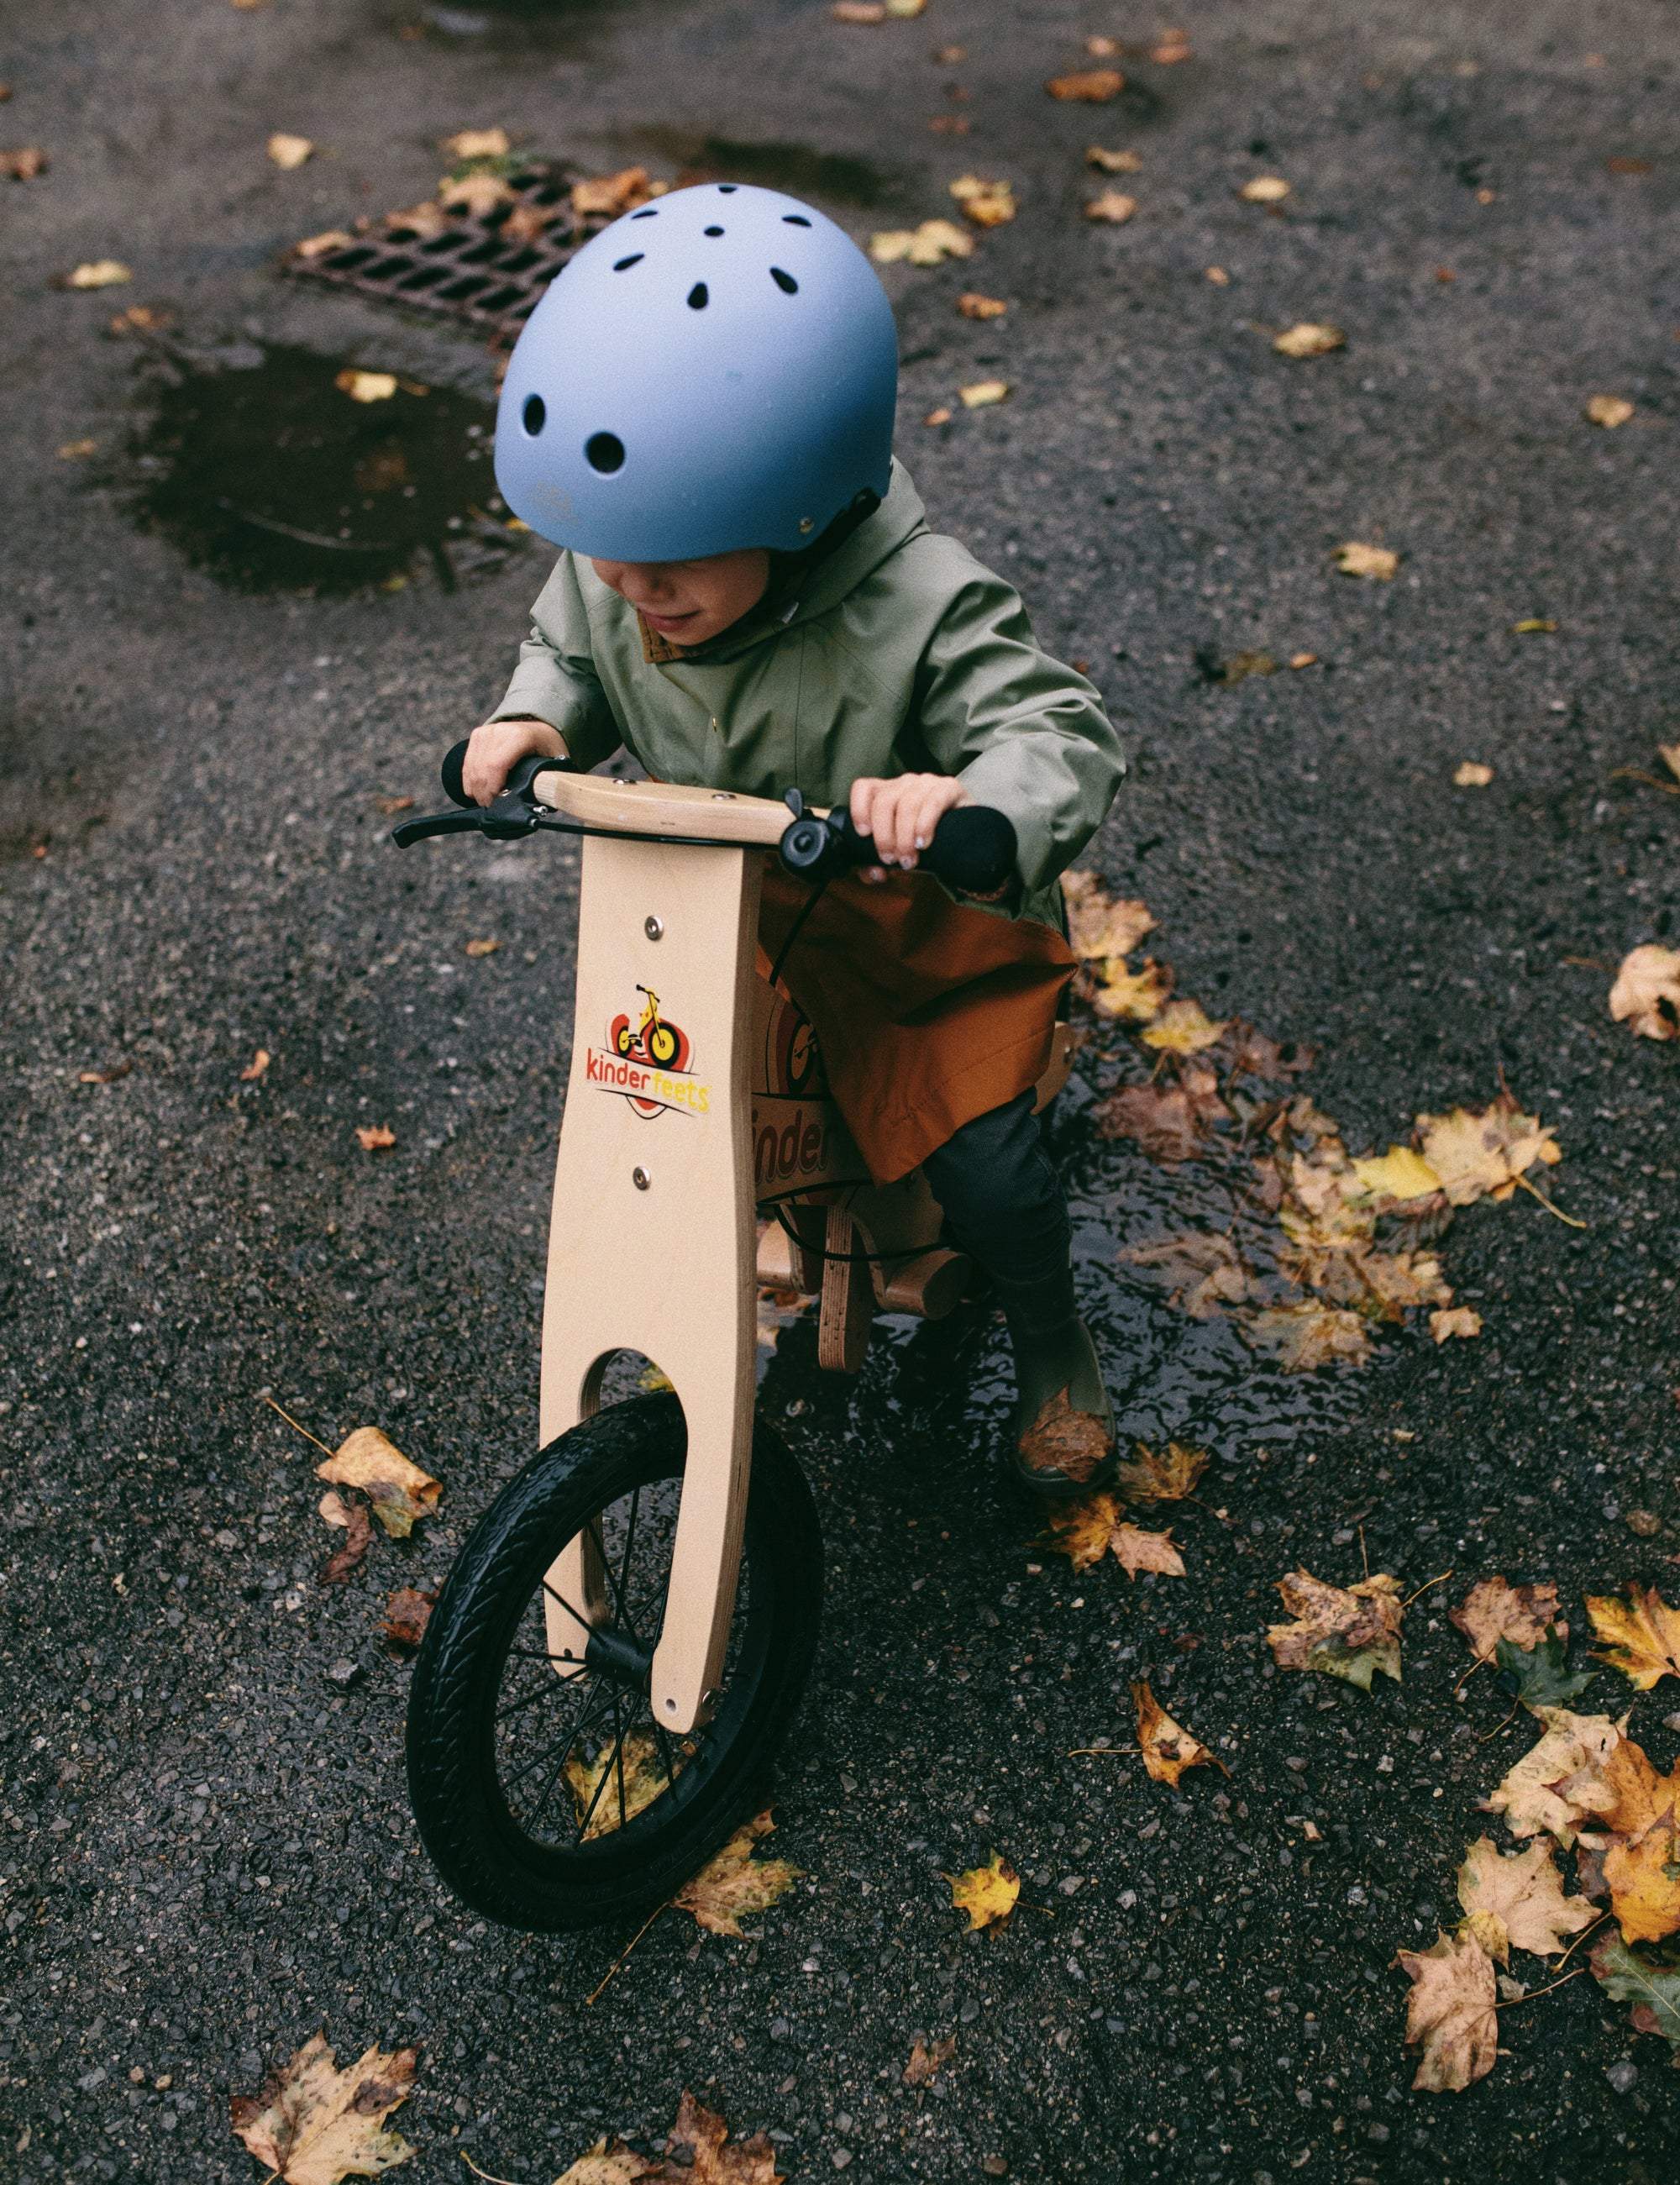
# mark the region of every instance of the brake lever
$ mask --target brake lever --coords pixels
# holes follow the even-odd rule
[[[502,793],[487,808],[463,807],[405,821],[392,830],[392,839],[399,847],[448,834],[477,832],[495,840],[518,840],[536,831],[546,822],[548,808],[536,799],[532,788],[537,775],[547,771],[576,772],[567,762],[539,756],[521,761],[510,773]]]

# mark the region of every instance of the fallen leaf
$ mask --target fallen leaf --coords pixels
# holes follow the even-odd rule
[[[1086,53],[1094,58],[1112,58],[1119,56],[1123,51],[1120,42],[1108,34],[1094,34],[1086,38],[1085,46]]]
[[[1486,1194],[1505,1199],[1515,1189],[1515,1178],[1538,1162],[1552,1165],[1563,1156],[1552,1134],[1537,1118],[1522,1114],[1515,1100],[1505,1095],[1478,1114],[1459,1109],[1444,1116],[1420,1115],[1417,1120],[1422,1156],[1442,1178],[1442,1187],[1453,1206],[1468,1204]]]
[[[133,305],[108,321],[107,332],[115,338],[144,335],[160,331],[172,323],[172,314],[163,309]]]
[[[1169,29],[1161,32],[1157,43],[1149,52],[1148,59],[1157,65],[1171,65],[1186,62],[1193,57],[1192,47],[1186,33],[1180,30]]]
[[[957,201],[966,218],[977,226],[990,228],[1013,220],[1017,209],[1011,184],[1007,180],[982,178],[970,174],[958,177],[949,185],[950,194]]]
[[[1006,301],[974,292],[963,292],[957,299],[957,307],[961,316],[970,320],[983,321],[995,319],[1005,315],[1008,308]]]
[[[1274,1352],[1284,1371],[1310,1372],[1335,1361],[1362,1361],[1370,1355],[1371,1343],[1366,1323],[1357,1312],[1309,1301],[1258,1310],[1241,1323],[1244,1339]]]
[[[929,428],[937,428],[950,423],[953,414],[948,407],[938,407],[926,414],[923,421],[924,425]]]
[[[1092,1005],[1099,1014],[1123,1021],[1146,1025],[1157,1016],[1168,999],[1172,974],[1148,958],[1138,971],[1129,970],[1121,958],[1103,959],[1091,998]]]
[[[1666,1777],[1660,1774],[1641,1746],[1625,1736],[1599,1761],[1567,1784],[1566,1791],[1593,1819],[1596,1828],[1609,1831],[1614,1839],[1603,1853],[1603,1875],[1625,1942],[1656,1942],[1680,1931],[1680,1766]]]
[[[360,1502],[348,1504],[334,1490],[329,1490],[318,1505],[319,1513],[329,1525],[346,1530],[346,1540],[321,1568],[316,1581],[323,1585],[344,1584],[360,1566],[371,1546],[371,1529],[367,1507]]]
[[[1110,174],[1138,172],[1142,169],[1143,162],[1141,156],[1133,149],[1110,150],[1096,145],[1087,147],[1085,155],[1086,164],[1099,171]]]
[[[1137,210],[1137,200],[1124,193],[1110,189],[1087,201],[1084,208],[1085,217],[1089,220],[1121,225],[1132,218]]]
[[[1185,1576],[1184,1567],[1169,1533],[1152,1534],[1133,1526],[1115,1495],[1106,1490],[1079,1501],[1057,1505],[1049,1514],[1049,1531],[1041,1544],[1047,1550],[1067,1555],[1075,1572],[1092,1568],[1112,1551],[1133,1578],[1141,1570],[1153,1570],[1169,1576]]]
[[[296,170],[310,158],[315,149],[314,142],[302,136],[283,132],[275,132],[269,137],[266,146],[267,156],[278,167],[286,171]]]
[[[355,1134],[364,1150],[371,1152],[389,1150],[397,1144],[396,1133],[388,1126],[379,1125],[370,1126],[357,1126]]]
[[[1125,78],[1120,70],[1109,67],[1070,72],[1047,81],[1045,89],[1058,101],[1081,103],[1106,103],[1117,97],[1125,87]]]
[[[935,265],[947,257],[968,258],[975,249],[974,238],[951,221],[937,218],[922,221],[916,229],[881,232],[871,237],[868,254],[878,263],[889,263],[901,260],[918,265]]]
[[[497,126],[487,128],[461,130],[442,140],[440,148],[449,158],[458,162],[506,157],[512,148],[506,131]]]
[[[1469,1338],[1479,1335],[1482,1328],[1482,1322],[1479,1314],[1469,1307],[1459,1306],[1432,1311],[1429,1317],[1430,1330],[1434,1341],[1438,1346],[1453,1338]]]
[[[1610,995],[1609,1009],[1614,1020],[1630,1020],[1635,1034],[1659,1040],[1680,1038],[1680,952],[1655,944],[1644,944],[1632,950],[1622,960]]]
[[[1106,1139],[1127,1138],[1136,1142],[1149,1157],[1171,1164],[1195,1158],[1204,1149],[1206,1134],[1186,1088],[1180,1084],[1149,1084],[1124,1087],[1098,1104],[1091,1115],[1097,1134]]]
[[[558,2179],[555,2185],[785,2185],[785,2176],[777,2169],[775,2149],[764,2132],[732,2142],[722,2116],[704,2108],[686,2088],[681,2095],[676,2120],[663,2158],[643,2157],[617,2136],[602,2137]]]
[[[1309,651],[1301,651],[1291,656],[1287,664],[1291,670],[1301,670],[1318,663],[1319,655]]]
[[[1480,1802],[1481,1810],[1502,1813],[1511,1833],[1521,1839],[1544,1832],[1554,1836],[1565,1848],[1571,1847],[1586,1811],[1570,1794],[1569,1785],[1601,1763],[1621,1737],[1621,1729],[1606,1715],[1580,1716],[1566,1707],[1544,1707],[1537,1711],[1546,1729],[1537,1744],[1511,1769],[1487,1799]]]
[[[1207,1451],[1171,1442],[1159,1453],[1138,1442],[1134,1460],[1120,1464],[1117,1478],[1120,1492],[1131,1502],[1175,1501],[1190,1495],[1209,1462]]]
[[[1261,176],[1253,177],[1241,186],[1238,194],[1246,202],[1269,205],[1281,203],[1291,194],[1292,186],[1286,179],[1275,176]]]
[[[130,268],[112,258],[79,264],[65,278],[64,285],[70,288],[80,290],[98,289],[128,282],[132,277]]]
[[[47,154],[41,146],[30,145],[0,150],[0,173],[15,181],[26,182],[35,179],[47,170],[50,164]]]
[[[1664,1603],[1655,1587],[1645,1588],[1634,1582],[1628,1584],[1627,1602],[1614,1596],[1588,1596],[1586,1605],[1596,1636],[1605,1644],[1598,1657],[1624,1673],[1638,1690],[1648,1690],[1665,1676],[1680,1677],[1680,1612]]]
[[[354,1429],[326,1461],[316,1467],[316,1477],[338,1485],[354,1487],[366,1494],[384,1530],[393,1537],[407,1538],[416,1523],[432,1513],[442,1493],[441,1484],[410,1461],[378,1428],[366,1427]]]
[[[1400,557],[1398,552],[1363,542],[1348,541],[1335,549],[1337,566],[1343,574],[1377,581],[1391,581],[1396,574]]]
[[[1584,414],[1589,422],[1604,428],[1613,429],[1622,425],[1634,416],[1635,406],[1633,402],[1617,396],[1599,394],[1590,396],[1584,407]]]
[[[233,2132],[282,2185],[338,2185],[346,2177],[374,2177],[407,2160],[416,2150],[399,2136],[382,2129],[385,2117],[410,2097],[420,2056],[415,2047],[387,2053],[370,2046],[351,2068],[340,2072],[323,2033],[318,2032],[254,2096],[236,2096],[229,2107]]]
[[[441,210],[483,221],[501,205],[511,204],[516,195],[506,181],[494,172],[482,168],[470,170],[464,174],[443,177],[438,187],[438,204]],[[574,185],[572,195],[575,211],[578,192],[590,187],[586,182]]]
[[[1266,1637],[1278,1666],[1336,1676],[1369,1691],[1374,1672],[1401,1680],[1400,1644],[1403,1610],[1398,1582],[1390,1573],[1375,1573],[1347,1590],[1320,1582],[1301,1567],[1276,1584],[1286,1607],[1296,1621],[1269,1628]]]
[[[1518,621],[1512,625],[1513,634],[1554,634],[1559,626],[1554,619],[1541,618],[1528,618]]]
[[[958,388],[959,397],[965,408],[973,409],[993,405],[1006,400],[1012,391],[1009,382],[995,379],[963,385]]]
[[[1074,869],[1062,875],[1062,888],[1068,913],[1070,942],[1076,953],[1086,959],[1125,958],[1157,923],[1142,902],[1137,899],[1112,900],[1097,875],[1087,869]]]
[[[1638,1956],[1620,1937],[1608,1934],[1594,1944],[1588,1955],[1593,1975],[1612,2000],[1633,2003],[1632,2022],[1636,2031],[1660,2035],[1668,2040],[1680,2056],[1680,1960]]]
[[[1404,2044],[1422,2048],[1413,2084],[1414,2090],[1462,2091],[1492,2070],[1498,2048],[1495,1981],[1491,1959],[1474,1936],[1438,1935],[1437,1942],[1427,1952],[1399,1951],[1397,1961],[1414,1983],[1408,2006]]]
[[[574,1802],[576,1819],[585,1842],[597,1841],[630,1822],[667,1788],[661,1748],[651,1736],[635,1732],[623,1740],[622,1748],[616,1740],[607,1739],[593,1759],[576,1752],[567,1758],[563,1774]],[[624,1803],[622,1816],[617,1795],[622,1765]]]
[[[1562,1618],[1557,1587],[1549,1581],[1514,1586],[1501,1575],[1477,1581],[1458,1607],[1448,1611],[1448,1620],[1467,1638],[1477,1662],[1492,1659],[1502,1639],[1526,1651],[1541,1644],[1553,1627],[1566,1639],[1570,1627]]]
[[[1201,1005],[1193,1000],[1183,999],[1168,1003],[1156,1020],[1140,1035],[1143,1043],[1152,1048],[1181,1055],[1194,1053],[1216,1043],[1227,1028],[1230,1020],[1214,1021],[1208,1018]]]
[[[1222,664],[1218,680],[1226,685],[1235,685],[1253,675],[1270,675],[1277,672],[1278,663],[1271,655],[1264,651],[1240,651]]]
[[[1110,1443],[1107,1426],[1100,1417],[1074,1407],[1066,1387],[1046,1400],[1019,1441],[1022,1461],[1033,1468],[1054,1468],[1074,1482],[1087,1482],[1109,1455]]]
[[[1677,780],[1680,780],[1680,742],[1671,745],[1658,745],[1656,748],[1660,756]]]
[[[956,2052],[957,2042],[954,2036],[948,2036],[936,2040],[930,2048],[920,2035],[915,2037],[909,2059],[901,2075],[901,2083],[908,2087],[919,2087],[929,2082]]]
[[[56,450],[58,459],[64,461],[75,461],[84,460],[97,452],[98,444],[97,439],[87,438],[63,444]]]
[[[921,15],[925,10],[928,0],[885,0],[888,17],[903,20],[913,20]]]
[[[994,1850],[987,1865],[945,1877],[950,1885],[953,1908],[968,1914],[968,1932],[1007,1920],[1020,1895],[1020,1877],[1015,1869]]]
[[[1225,269],[1218,265],[1209,265],[1204,269],[1203,277],[1212,284],[1220,288],[1229,287],[1231,277]]]
[[[491,936],[471,939],[466,943],[466,953],[469,958],[480,958],[488,956],[499,951],[502,945],[500,938]]]
[[[1432,1197],[1442,1190],[1441,1179],[1432,1167],[1415,1151],[1392,1143],[1386,1155],[1353,1160],[1353,1170],[1365,1192],[1386,1204],[1402,1204]]]
[[[131,1073],[135,1066],[131,1061],[124,1061],[105,1067],[85,1070],[78,1073],[77,1081],[85,1084],[107,1085],[119,1081]]]
[[[1469,1918],[1486,1923],[1475,1930],[1489,1955],[1504,1966],[1513,1947],[1539,1956],[1558,1955],[1567,1948],[1566,1938],[1594,1924],[1600,1915],[1596,1907],[1584,1896],[1566,1897],[1550,1842],[1537,1837],[1523,1852],[1504,1855],[1485,1834],[1470,1847],[1456,1878],[1460,1903]]]
[[[270,1066],[272,1059],[270,1050],[259,1047],[255,1050],[250,1063],[239,1072],[239,1081],[252,1082],[261,1079]]]
[[[1178,1579],[1186,1576],[1186,1568],[1178,1551],[1172,1542],[1170,1529],[1157,1533],[1141,1528],[1125,1521],[1113,1525],[1108,1545],[1130,1579],[1135,1579],[1141,1571]]]
[[[779,1858],[756,1859],[752,1855],[755,1844],[775,1827],[767,1808],[736,1830],[723,1848],[671,1900],[677,1908],[689,1911],[701,1928],[714,1933],[740,1937],[740,1919],[764,1910],[773,1905],[801,1872],[789,1861]]]
[[[839,22],[861,26],[878,25],[886,20],[887,10],[884,0],[834,0],[830,10],[832,17]]]
[[[1497,1667],[1514,1690],[1520,1703],[1538,1716],[1545,1708],[1571,1707],[1598,1674],[1591,1667],[1573,1673],[1567,1668],[1566,1624],[1560,1624],[1534,1646],[1524,1648],[1509,1638],[1500,1637],[1494,1650]]]
[[[1152,1268],[1178,1285],[1169,1300],[1172,1306],[1198,1320],[1207,1320],[1223,1309],[1244,1302],[1251,1291],[1250,1276],[1236,1244],[1227,1233],[1188,1232],[1128,1247],[1120,1256],[1131,1263]]]
[[[1138,1742],[1146,1770],[1152,1779],[1175,1787],[1184,1772],[1194,1766],[1216,1761],[1212,1752],[1161,1707],[1147,1681],[1133,1681],[1130,1690],[1136,1713]]]
[[[391,816],[413,808],[416,800],[412,796],[378,796],[374,798],[376,808],[382,815]]]
[[[394,374],[372,372],[348,367],[335,375],[334,386],[358,403],[366,404],[392,399],[397,394],[399,383]]]
[[[1326,322],[1298,322],[1274,337],[1272,346],[1276,352],[1294,359],[1310,359],[1331,353],[1346,347],[1347,337],[1342,329]]]
[[[1484,763],[1466,760],[1460,763],[1453,777],[1454,785],[1460,787],[1486,787],[1495,778],[1493,768]]]
[[[438,1595],[432,1590],[402,1587],[390,1595],[381,1623],[381,1634],[389,1644],[405,1652],[418,1650]]]
[[[658,193],[645,166],[634,165],[606,176],[583,179],[572,185],[571,204],[573,213],[580,217],[598,216],[613,217],[637,208]]]

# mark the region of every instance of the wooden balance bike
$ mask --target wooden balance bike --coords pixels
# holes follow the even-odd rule
[[[755,1415],[757,1284],[818,1295],[818,1355],[825,1367],[857,1370],[875,1309],[939,1317],[968,1287],[969,1263],[940,1243],[940,1214],[922,1176],[877,1187],[829,1098],[809,1021],[756,963],[761,862],[767,852],[816,885],[875,854],[845,819],[757,797],[581,774],[550,760],[521,764],[496,802],[413,819],[394,830],[399,845],[460,830],[506,841],[554,830],[583,835],[573,1046],[555,1177],[542,1337],[539,1453],[499,1495],[468,1539],[433,1610],[412,1679],[406,1737],[410,1795],[426,1847],[450,1887],[478,1913],[518,1928],[552,1931],[631,1917],[671,1897],[748,1812],[797,1707],[818,1636],[823,1546],[812,1491],[781,1439]],[[980,894],[1002,886],[1014,863],[1013,830],[1001,813],[970,806],[946,815],[922,863],[954,886]],[[626,1350],[652,1361],[671,1386],[603,1405],[605,1369]],[[460,746],[444,762],[444,785],[459,806]],[[1066,1077],[1059,1048],[1040,1102]]]

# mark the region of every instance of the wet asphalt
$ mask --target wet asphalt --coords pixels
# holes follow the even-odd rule
[[[1485,1795],[1527,1743],[1482,1678],[1453,1690],[1465,1657],[1444,1607],[1476,1576],[1554,1579],[1575,1610],[1632,1578],[1677,1590],[1676,1047],[1636,1041],[1605,1009],[1629,947],[1672,937],[1680,801],[1625,771],[1680,737],[1670,685],[1680,286],[1680,32],[1656,1],[1437,6],[1376,19],[1304,4],[1198,4],[1185,19],[1196,58],[1129,71],[1110,106],[1057,105],[1039,89],[1089,31],[1147,41],[1152,25],[1056,3],[934,0],[919,20],[854,29],[808,2],[427,10],[399,0],[61,8],[4,38],[0,136],[47,148],[47,175],[4,184],[5,667],[0,888],[8,1088],[0,1423],[0,2172],[21,2180],[246,2181],[229,2094],[250,2090],[319,2026],[345,2059],[380,2042],[426,2051],[405,2176],[547,2184],[600,2132],[658,2142],[685,2086],[808,2180],[1593,2178],[1672,2175],[1678,2087],[1663,2043],[1627,2026],[1588,1977],[1503,2015],[1493,2076],[1460,2097],[1413,2094],[1394,1956],[1455,1918],[1452,1877]],[[1115,1064],[1096,1047],[1057,1127],[1080,1215],[1081,1276],[1135,1425],[1212,1450],[1207,1500],[1175,1524],[1184,1581],[1073,1576],[985,1458],[1007,1385],[995,1332],[955,1356],[934,1332],[888,1326],[855,1383],[818,1378],[808,1327],[784,1334],[762,1397],[818,1484],[829,1542],[826,1638],[777,1785],[773,1847],[804,1877],[747,1939],[704,1937],[668,1914],[592,2003],[628,1936],[538,1939],[486,1928],[441,1891],[419,1851],[399,1751],[408,1668],[377,1640],[388,1592],[434,1581],[532,1440],[546,1178],[567,1052],[574,863],[567,850],[433,845],[399,858],[380,797],[430,799],[438,752],[497,694],[546,556],[419,552],[401,589],[270,589],[158,517],[164,386],[231,356],[392,369],[458,402],[464,428],[494,398],[480,338],[278,278],[276,254],[354,213],[410,203],[440,171],[437,140],[493,121],[596,170],[709,159],[820,196],[856,234],[947,210],[964,169],[1013,180],[1022,206],[966,265],[890,273],[906,363],[901,448],[937,520],[1019,583],[1047,643],[1088,660],[1124,726],[1135,770],[1091,861],[1149,901],[1183,991],[1320,1050],[1308,1085],[1359,1148],[1404,1136],[1414,1113],[1483,1103],[1501,1076],[1557,1131],[1549,1188],[1585,1227],[1532,1202],[1476,1207],[1442,1249],[1486,1331],[1437,1350],[1415,1333],[1386,1338],[1375,1364],[1287,1381],[1163,1306],[1114,1255],[1195,1181],[1093,1143],[1080,1108]],[[347,1584],[316,1574],[315,1455],[260,1400],[265,1390],[327,1441],[377,1422],[445,1484],[439,1514]],[[1409,1591],[1404,1682],[1370,1695],[1273,1671],[1261,1636],[1292,1565],[1393,1571]],[[1141,1674],[1231,1769],[1152,1784],[1134,1758],[1074,1757],[1131,1735],[1127,1684]],[[940,1878],[997,1848],[1020,1868],[1027,1902],[1007,1929],[964,1936]],[[1122,227],[1081,220],[1085,146],[1142,154]],[[1645,1696],[1633,1730],[1664,1768],[1680,1751],[1674,1686]],[[924,2093],[900,2080],[915,2034],[956,2037],[953,2060]],[[1346,349],[1307,363],[1269,336],[1298,319],[1335,321]],[[129,303],[173,315],[163,360],[106,321]],[[1337,574],[1352,538],[1399,551],[1392,584]],[[1009,401],[924,427],[963,383],[1013,383]],[[1220,683],[1208,668],[1248,650],[1318,666]],[[74,265],[112,256],[131,284],[90,294],[54,288]],[[283,175],[264,156],[273,130],[321,149]],[[1292,182],[1281,215],[1234,191],[1259,172]],[[968,288],[1008,299],[1001,321],[969,322],[952,305]],[[1583,421],[1595,393],[1636,405],[1614,431]],[[361,1148],[356,1126],[387,1125],[394,1148]]]

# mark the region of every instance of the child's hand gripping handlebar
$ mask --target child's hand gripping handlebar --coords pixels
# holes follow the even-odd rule
[[[567,761],[539,757],[523,759],[511,770],[501,794],[483,808],[466,796],[462,778],[466,740],[450,748],[441,764],[443,787],[457,809],[405,820],[392,831],[399,847],[444,834],[474,831],[506,841],[544,830],[637,835],[635,828],[594,829],[562,818],[539,799],[532,788],[538,775],[549,771],[575,772]],[[917,865],[962,892],[982,897],[1001,895],[1013,875],[1018,846],[1013,824],[993,808],[967,804],[946,812]],[[844,804],[823,815],[808,808],[798,790],[789,790],[784,801],[793,816],[776,845],[784,870],[814,882],[824,881],[847,869],[879,863],[873,840],[856,831]],[[695,834],[686,838],[699,844],[717,838]]]

